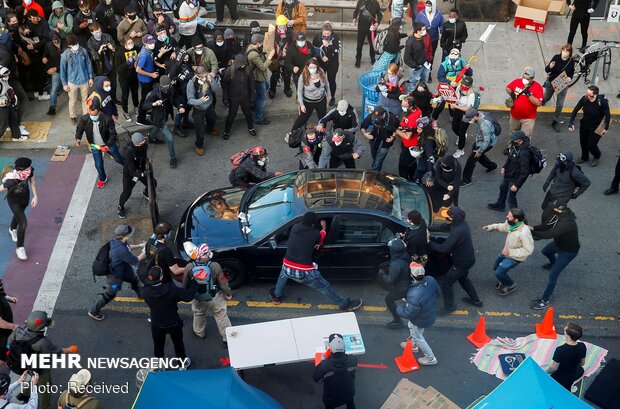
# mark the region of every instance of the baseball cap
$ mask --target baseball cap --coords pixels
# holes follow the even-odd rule
[[[511,139],[512,141],[521,140],[525,139],[526,137],[525,133],[522,131],[516,131],[511,135]]]
[[[526,67],[524,70],[524,75],[530,77],[530,78],[534,78],[535,76],[535,70],[530,67]]]
[[[305,33],[301,32],[296,34],[296,40],[300,41],[305,40],[306,40],[306,37]]]
[[[329,336],[329,347],[332,353],[337,353],[339,352],[344,353],[345,351],[345,345],[343,337],[341,334],[334,333]]]
[[[87,0],[80,0],[78,4],[79,7],[85,6],[89,6],[89,4]]]
[[[473,83],[473,78],[470,76],[464,76],[462,80],[461,85],[467,87],[471,87]]]
[[[148,44],[146,45],[155,44],[156,41],[153,35],[148,34],[143,37],[143,44]]]
[[[156,265],[155,265],[151,267],[143,278],[143,280],[144,284],[148,286],[157,284],[161,282],[163,274],[162,268]]]
[[[425,275],[425,271],[424,267],[420,264],[415,262],[411,262],[409,266],[410,270],[410,275],[413,277],[421,277]]]
[[[117,238],[120,237],[125,237],[129,236],[134,233],[134,228],[131,226],[126,224],[122,224],[117,226],[114,230],[114,234]]]
[[[477,109],[473,108],[469,108],[466,112],[462,119],[463,122],[471,122],[475,116],[476,116],[480,113],[479,112]]]
[[[69,380],[69,389],[75,393],[81,392],[84,387],[90,382],[92,376],[89,370],[85,369],[81,369],[81,370],[71,376]]]
[[[15,169],[20,170],[22,170],[26,169],[31,166],[32,162],[33,161],[29,158],[24,157],[20,157],[15,160]]]

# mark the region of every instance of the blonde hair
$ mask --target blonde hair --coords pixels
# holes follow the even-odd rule
[[[387,72],[392,73],[390,74],[394,75],[398,74],[399,69],[399,65],[395,63],[391,63],[388,67]]]

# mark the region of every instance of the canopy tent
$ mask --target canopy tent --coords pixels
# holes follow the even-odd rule
[[[132,408],[137,409],[164,409],[185,407],[190,408],[202,407],[213,409],[282,409],[281,405],[267,394],[252,386],[245,383],[232,368],[221,368],[223,369],[152,372],[148,374]]]
[[[592,407],[579,399],[555,381],[530,357],[520,364],[514,372],[485,398],[476,404],[472,409],[529,409],[552,408],[591,409]]]

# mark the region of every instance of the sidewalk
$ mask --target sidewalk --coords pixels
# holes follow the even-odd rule
[[[554,15],[549,17],[545,33],[539,33],[523,30],[517,31],[513,26],[513,21],[497,23],[487,43],[478,53],[479,60],[471,65],[474,71],[474,86],[482,86],[486,89],[482,99],[482,108],[490,110],[506,110],[504,103],[507,96],[505,88],[508,83],[521,76],[523,67],[530,66],[536,70],[536,80],[543,84],[546,77],[544,68],[565,42],[568,35],[570,18]],[[24,121],[53,121],[46,142],[4,142],[0,144],[0,149],[50,149],[62,144],[73,145],[75,128],[70,124],[67,108],[67,95],[61,95],[56,117],[46,117],[47,102],[30,101]],[[368,45],[364,45],[361,69],[354,69],[356,33],[339,33],[342,39],[341,62],[338,77],[337,99],[345,98],[359,110],[361,103],[361,92],[358,82],[359,74],[372,69],[368,55]],[[613,115],[620,115],[620,99],[615,97],[620,91],[620,48],[612,49],[612,64],[609,79],[605,81],[600,75],[599,88],[608,97]],[[266,111],[268,117],[285,115],[292,125],[297,112],[294,107],[296,94],[290,99],[284,95],[280,84],[275,100],[268,100]],[[589,43],[601,39],[620,41],[620,25],[592,20],[589,31]],[[490,23],[468,23],[469,38],[462,50],[464,58],[469,59],[480,44],[478,40]],[[586,86],[582,79],[569,89],[565,104],[565,112],[570,113],[580,96],[585,93]],[[120,119],[117,128],[120,136],[137,131],[148,132],[148,128],[137,126],[134,122],[128,123]],[[220,123],[225,119],[227,111],[218,97],[217,112]],[[539,112],[553,112],[555,103],[551,102],[545,107],[539,108]],[[441,55],[441,50],[437,50],[433,73],[434,79]],[[86,153],[86,148],[73,148],[72,153]],[[575,39],[575,46],[582,44],[579,32]],[[432,90],[436,90],[436,81],[430,84]],[[237,120],[243,121],[242,113],[238,113]],[[310,32],[309,39],[315,34]],[[333,19],[333,15],[324,15]],[[239,36],[244,33],[235,33]]]

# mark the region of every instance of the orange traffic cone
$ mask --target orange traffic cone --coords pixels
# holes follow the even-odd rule
[[[395,361],[401,373],[412,372],[410,371],[418,370],[420,367],[413,354],[412,341],[410,338],[407,342],[403,352],[401,356],[395,358]]]
[[[553,307],[549,307],[541,323],[539,324],[535,324],[536,335],[540,338],[557,339],[556,329],[553,323]]]
[[[491,338],[487,336],[485,326],[485,317],[481,316],[473,332],[467,336],[467,339],[478,348],[480,348],[486,344],[491,341]]]
[[[317,366],[321,363],[323,359],[326,359],[331,356],[331,349],[329,348],[327,348],[325,352],[326,353],[316,352],[315,355],[315,366]]]

